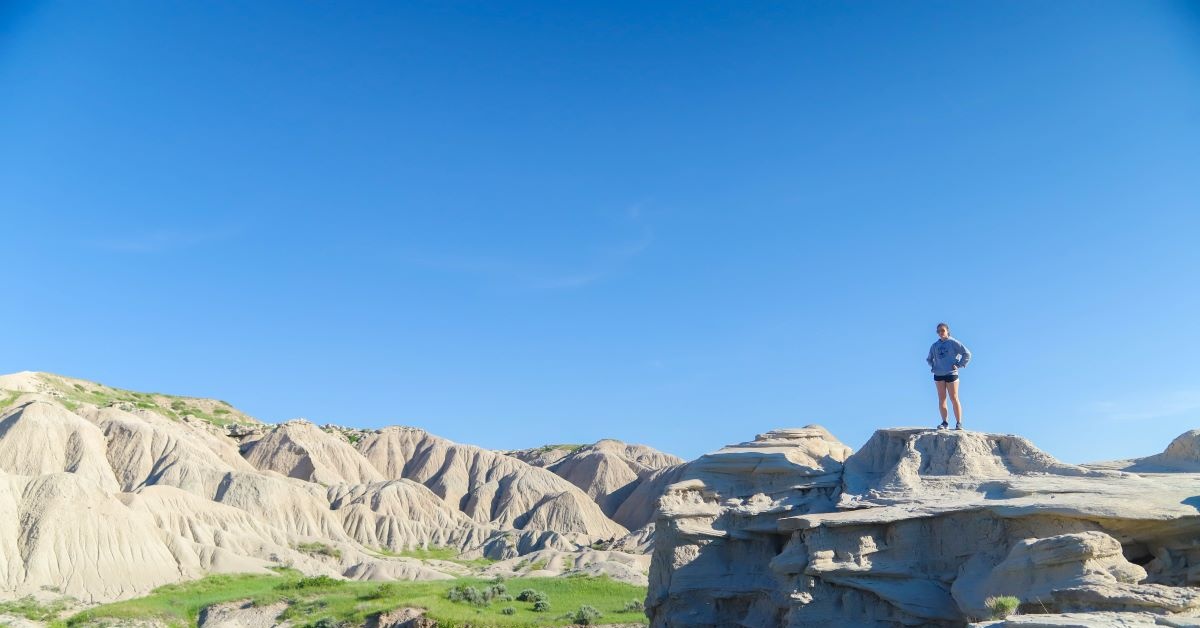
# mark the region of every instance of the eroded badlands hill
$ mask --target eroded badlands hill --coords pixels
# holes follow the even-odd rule
[[[542,467],[565,479],[586,493],[599,504],[604,513],[629,529],[637,529],[647,524],[653,511],[653,503],[639,502],[639,507],[627,509],[627,513],[617,514],[636,490],[649,478],[659,471],[683,464],[682,459],[643,445],[629,444],[611,439],[605,439],[591,445],[572,446],[568,445],[549,446],[506,453],[532,465]]]
[[[142,594],[157,586],[216,572],[267,572],[271,567],[292,566],[306,573],[358,579],[440,579],[465,573],[460,563],[398,556],[407,550],[435,547],[464,559],[485,556],[499,561],[489,571],[510,576],[538,565],[545,576],[563,572],[602,573],[644,583],[650,557],[636,551],[641,537],[622,543],[629,530],[607,517],[591,495],[551,472],[495,452],[450,442],[417,429],[397,427],[367,431],[316,425],[300,420],[267,426],[221,401],[128,391],[50,374],[25,372],[0,377],[0,596],[13,597],[50,587],[85,601],[104,601]],[[597,553],[596,544],[625,547]]]
[[[659,507],[648,606],[653,626],[960,626],[992,616],[986,600],[994,596],[1015,596],[1022,614],[1007,620],[1016,626],[1200,626],[1200,550],[1200,474],[1164,471],[1198,468],[1194,433],[1184,434],[1160,456],[1091,468],[1060,463],[1022,438],[1010,435],[908,428],[881,430],[854,455],[823,429],[814,427],[774,432],[709,455],[672,473]],[[1152,469],[1158,473],[1113,471],[1111,467]]]

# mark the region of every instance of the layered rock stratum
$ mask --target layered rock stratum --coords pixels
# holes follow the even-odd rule
[[[1184,434],[1158,456],[1082,467],[1062,463],[1015,435],[905,428],[880,430],[855,454],[817,425],[801,429],[775,431],[724,449],[662,474],[647,610],[653,626],[864,626],[868,627],[998,625],[1045,626],[1200,626],[1200,491],[1197,432]],[[1017,615],[995,620],[994,598],[1016,597]]]
[[[593,494],[552,472],[498,452],[452,442],[409,426],[361,430],[295,420],[275,425],[263,423],[218,400],[129,391],[46,373],[25,372],[0,376],[0,599],[53,590],[89,603],[134,597],[159,586],[216,572],[269,573],[272,568],[293,567],[307,574],[356,579],[447,579],[471,572],[463,564],[474,558],[490,558],[489,575],[605,574],[644,585],[650,558],[642,538],[607,516]],[[630,454],[656,459],[648,450]]]

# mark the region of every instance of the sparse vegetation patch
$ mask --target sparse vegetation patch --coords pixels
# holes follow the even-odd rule
[[[54,620],[67,608],[70,602],[70,598],[64,597],[48,602],[39,602],[32,596],[26,596],[19,599],[7,602],[0,602],[0,614],[9,614],[19,616],[32,621],[47,622]]]
[[[994,596],[986,599],[985,604],[991,613],[993,619],[1003,619],[1015,613],[1020,604],[1019,598],[1012,596]]]
[[[324,543],[318,542],[311,542],[309,543],[302,543],[296,546],[296,550],[312,555],[321,555],[331,557],[340,560],[342,556],[341,551]]]

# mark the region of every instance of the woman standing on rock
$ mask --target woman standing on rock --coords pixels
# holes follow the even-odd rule
[[[956,430],[963,430],[961,405],[958,394],[958,369],[966,366],[971,358],[971,353],[962,343],[950,336],[950,329],[946,323],[938,323],[936,331],[939,338],[930,348],[927,359],[933,373],[938,396],[941,422],[937,429],[948,429],[947,396],[952,403],[956,420]]]

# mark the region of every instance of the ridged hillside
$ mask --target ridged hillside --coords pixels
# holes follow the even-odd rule
[[[632,550],[597,552],[591,546],[620,540],[628,530],[608,518],[585,491],[549,471],[485,449],[454,443],[409,427],[361,430],[296,421],[266,425],[223,401],[126,390],[52,374],[25,372],[0,377],[0,597],[14,597],[52,588],[87,602],[132,597],[161,585],[217,572],[265,573],[272,567],[290,566],[306,573],[358,579],[442,579],[470,572],[463,561],[484,556],[498,561],[490,572],[517,575],[539,560],[517,561],[518,556],[549,552],[572,559],[554,561],[561,572],[606,573],[644,583],[650,557]],[[404,555],[417,548],[448,560]]]

